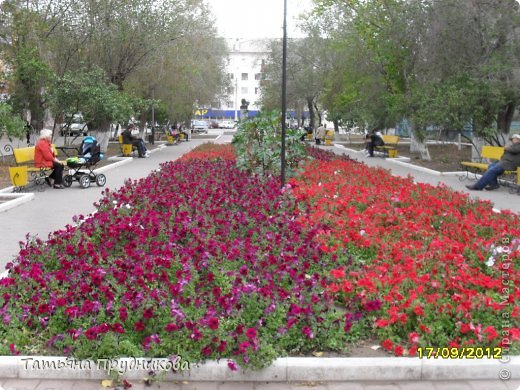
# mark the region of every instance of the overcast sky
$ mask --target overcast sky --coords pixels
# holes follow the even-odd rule
[[[283,0],[207,0],[213,11],[217,19],[217,26],[220,36],[232,38],[281,38],[283,35],[283,12],[284,4]],[[296,18],[298,14],[311,8],[312,0],[287,0],[287,25],[289,37],[301,36],[296,27]]]

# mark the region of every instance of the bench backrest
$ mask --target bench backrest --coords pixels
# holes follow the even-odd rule
[[[504,149],[503,147],[495,146],[487,146],[487,145],[482,147],[481,156],[481,158],[486,158],[494,160],[500,160],[502,156],[504,153]]]
[[[391,135],[382,135],[383,140],[385,144],[398,144],[399,140],[399,136]]]
[[[13,149],[13,153],[15,160],[16,164],[22,164],[26,163],[31,162],[34,160],[35,147],[33,145],[32,147],[28,147],[18,148]]]
[[[16,164],[24,164],[35,161],[34,160],[35,147],[33,146],[29,147],[17,148],[13,149],[13,153],[15,160]],[[52,148],[53,148],[55,154],[57,155],[57,151],[55,146],[56,145],[52,144]]]

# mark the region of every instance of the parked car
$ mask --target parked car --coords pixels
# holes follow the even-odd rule
[[[232,129],[236,127],[237,125],[235,121],[227,120],[225,121],[220,122],[219,127],[219,128],[226,129]]]
[[[73,136],[77,136],[81,135],[85,136],[88,135],[88,127],[84,120],[82,114],[79,113],[72,115],[72,117],[69,116],[64,124],[60,128],[60,135],[63,136],[68,135]]]
[[[193,120],[192,123],[192,128],[193,132],[198,133],[207,133],[209,125],[210,124],[206,121],[202,120]]]

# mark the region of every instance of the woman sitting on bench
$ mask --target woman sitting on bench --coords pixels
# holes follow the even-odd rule
[[[46,183],[50,186],[52,185],[51,180],[52,178],[54,181],[54,189],[63,189],[63,173],[64,165],[60,163],[55,154],[51,144],[52,136],[52,131],[48,129],[41,129],[39,140],[35,146],[34,158],[35,166],[38,168],[53,169],[53,172],[45,178]]]

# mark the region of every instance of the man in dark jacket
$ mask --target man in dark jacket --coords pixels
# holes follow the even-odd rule
[[[140,138],[134,137],[131,132],[133,131],[134,125],[133,124],[129,124],[126,130],[121,133],[123,137],[123,144],[131,144],[135,147],[137,148],[138,152],[140,158],[144,158],[149,156],[149,153],[148,153],[145,145],[143,140]]]
[[[504,149],[504,153],[500,161],[490,164],[489,168],[475,184],[466,186],[469,190],[481,190],[485,188],[487,190],[494,190],[499,188],[498,177],[506,171],[515,171],[520,165],[520,134],[513,134],[510,138],[512,144]]]

